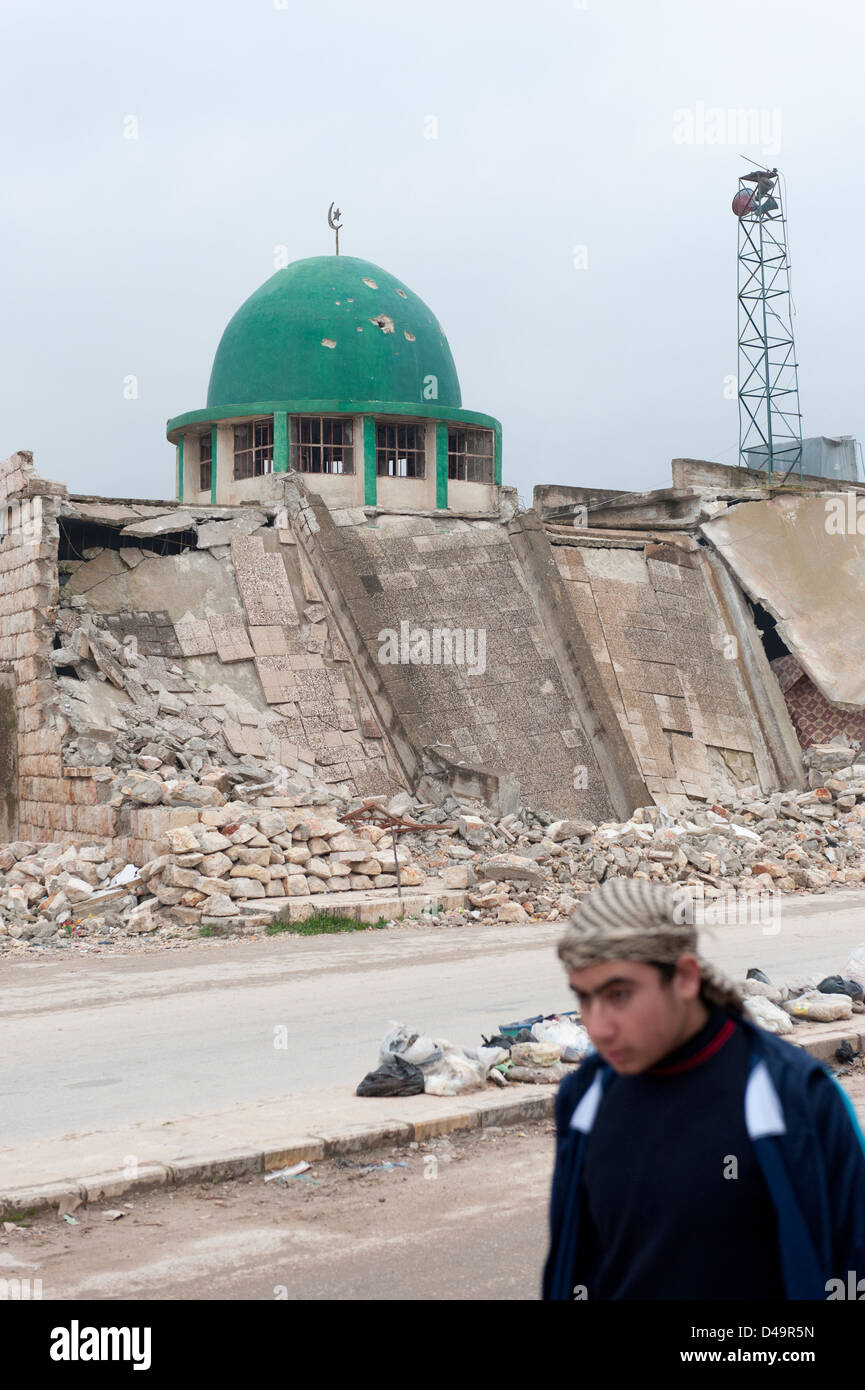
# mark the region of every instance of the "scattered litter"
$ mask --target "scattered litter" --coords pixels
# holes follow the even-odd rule
[[[111,1210],[106,1210],[103,1214],[104,1219],[111,1221],[115,1221],[123,1218],[126,1214],[125,1210],[113,1209]]]
[[[293,1178],[309,1170],[311,1165],[307,1161],[301,1160],[293,1165],[282,1168],[265,1176],[264,1181],[268,1182],[285,1178]]]

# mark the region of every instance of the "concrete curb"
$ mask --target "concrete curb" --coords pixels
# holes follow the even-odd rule
[[[188,1155],[170,1164],[152,1163],[140,1165],[132,1172],[122,1170],[84,1178],[0,1192],[0,1216],[5,1218],[16,1213],[30,1214],[57,1207],[64,1198],[78,1198],[86,1205],[155,1187],[207,1181],[224,1181],[251,1174],[265,1174],[304,1160],[309,1162],[371,1150],[384,1145],[397,1145],[423,1141],[446,1134],[499,1125],[515,1125],[553,1116],[555,1087],[521,1087],[519,1095],[484,1096],[484,1104],[414,1121],[387,1121],[372,1125],[350,1125],[296,1140],[286,1147],[229,1151],[216,1155]]]
[[[155,1187],[207,1181],[218,1182],[252,1174],[263,1175],[304,1160],[311,1163],[334,1157],[360,1153],[385,1145],[403,1145],[449,1134],[487,1127],[493,1124],[512,1125],[552,1117],[557,1087],[520,1086],[518,1095],[477,1093],[477,1103],[456,1111],[413,1121],[389,1120],[371,1125],[359,1124],[336,1127],[292,1141],[288,1146],[230,1150],[217,1154],[188,1154],[170,1164],[152,1163],[138,1165],[134,1172],[120,1170],[84,1178],[0,1192],[0,1216],[56,1208],[65,1197],[79,1198],[83,1204],[95,1203]],[[848,1040],[856,1051],[865,1053],[865,1021],[809,1026],[807,1037],[785,1036],[819,1060],[832,1061],[836,1047]]]

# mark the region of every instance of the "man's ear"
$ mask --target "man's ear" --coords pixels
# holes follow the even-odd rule
[[[697,956],[691,953],[685,953],[677,959],[675,980],[679,997],[686,1000],[695,999],[699,996],[702,982],[701,968]]]

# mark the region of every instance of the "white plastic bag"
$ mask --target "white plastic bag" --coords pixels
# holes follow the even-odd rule
[[[582,1057],[592,1051],[592,1045],[586,1029],[572,1018],[563,1016],[545,1020],[533,1025],[531,1031],[533,1036],[538,1042],[558,1044],[560,1058],[564,1058],[565,1052],[569,1052],[569,1059],[575,1055]]]
[[[404,1024],[392,1023],[389,1031],[382,1040],[380,1048],[380,1065],[384,1064],[392,1054],[424,1070],[441,1059],[441,1047],[431,1038],[411,1030]]]
[[[845,978],[853,980],[865,987],[865,943],[852,951],[845,968],[842,973]]]
[[[747,1017],[753,1022],[770,1032],[780,1034],[792,1032],[794,1026],[791,1019],[785,1011],[766,997],[759,995],[750,995],[744,999],[744,1010]]]
[[[434,1039],[418,1033],[399,1023],[393,1023],[381,1043],[380,1065],[392,1056],[397,1056],[419,1068],[424,1075],[424,1092],[436,1095],[455,1095],[482,1088],[492,1067],[509,1057],[506,1049],[495,1047],[483,1047],[476,1050],[464,1048],[442,1039]]]
[[[485,1047],[476,1051],[460,1047],[440,1040],[438,1044],[441,1051],[440,1059],[424,1069],[424,1089],[426,1093],[440,1096],[461,1094],[482,1088],[485,1084],[488,1072],[496,1063],[507,1059],[508,1055],[506,1049]]]

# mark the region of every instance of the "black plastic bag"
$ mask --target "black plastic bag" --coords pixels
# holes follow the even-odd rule
[[[816,987],[820,992],[830,994],[846,994],[855,1001],[863,999],[863,986],[856,981],[837,975],[824,978]]]
[[[424,1093],[424,1080],[422,1071],[418,1067],[395,1054],[391,1054],[386,1062],[373,1071],[366,1074],[356,1090],[357,1096],[376,1097],[390,1097],[407,1096]]]

